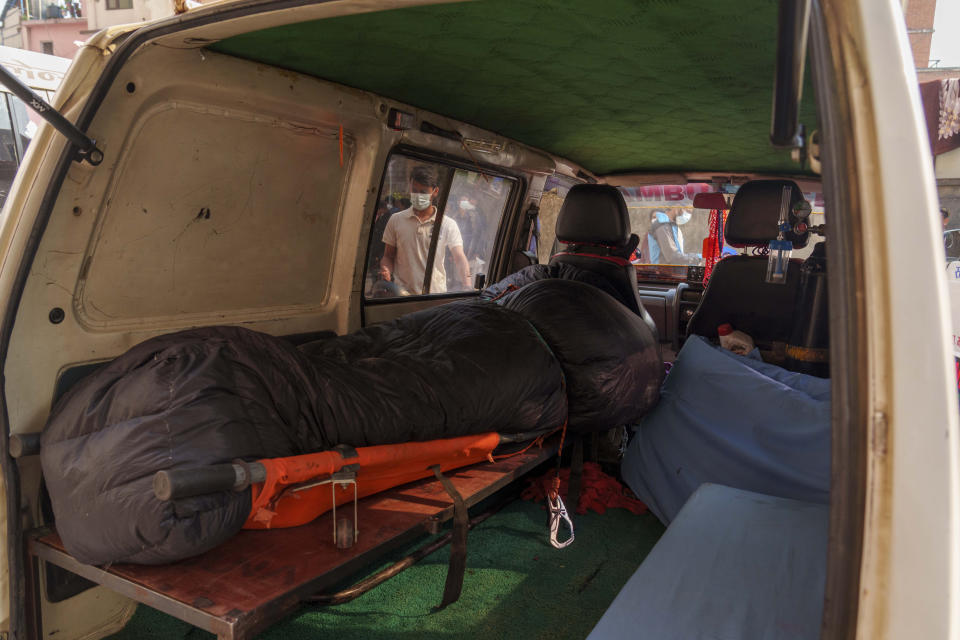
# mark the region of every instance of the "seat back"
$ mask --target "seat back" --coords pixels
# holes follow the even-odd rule
[[[556,238],[567,245],[566,249],[551,257],[550,264],[568,264],[597,274],[605,278],[617,293],[620,301],[632,311],[649,319],[639,296],[635,267],[628,260],[639,242],[639,236],[630,233],[630,223],[625,201],[619,190],[609,185],[579,184],[570,189],[558,215],[556,226]]]
[[[749,256],[743,255],[724,258],[717,263],[699,304],[688,325],[687,335],[698,335],[717,340],[717,326],[727,323],[751,336],[761,350],[776,351],[774,343],[783,343],[784,348],[790,338],[795,316],[802,261],[790,260],[785,283],[766,283],[767,255]],[[791,229],[797,220],[793,211],[803,206],[804,199],[799,187],[790,180],[749,181],[738,189],[725,226],[725,239],[728,244],[738,247],[765,247],[777,237],[781,195],[784,187],[790,188],[791,208]],[[790,231],[785,236],[798,249],[806,245],[809,233],[799,235]]]
[[[765,281],[767,262],[766,256],[748,256],[739,255],[727,257],[718,262],[699,304],[688,325],[688,335],[698,335],[717,340],[717,326],[727,323],[751,336],[758,347],[770,351],[774,342],[786,342],[790,339],[797,293],[799,287],[801,262],[792,260],[789,264],[786,283],[771,284]]]

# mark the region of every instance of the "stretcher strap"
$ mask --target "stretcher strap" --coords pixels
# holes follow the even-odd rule
[[[442,474],[440,465],[432,465],[430,468],[454,502],[453,528],[452,533],[450,558],[448,572],[442,600],[437,610],[440,610],[459,599],[461,593],[466,566],[467,536],[469,525],[468,510],[463,498],[448,478]]]
[[[582,483],[584,456],[584,445],[582,437],[577,437],[573,439],[571,452],[570,473],[568,487],[567,502],[570,503],[572,512],[576,512],[578,508]]]

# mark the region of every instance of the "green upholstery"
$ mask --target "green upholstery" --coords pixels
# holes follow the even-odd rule
[[[699,170],[801,172],[787,152],[768,145],[776,39],[777,2],[772,0],[483,0],[475,2],[421,6],[289,25],[231,37],[210,47],[216,51],[293,70],[367,90],[480,126],[573,160],[597,174],[636,171]],[[811,129],[815,128],[812,89],[806,88],[801,120]]]

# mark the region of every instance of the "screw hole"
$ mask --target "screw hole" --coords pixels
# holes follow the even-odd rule
[[[65,317],[65,313],[63,309],[59,307],[54,307],[49,313],[49,318],[50,322],[54,324],[58,324],[62,322]]]
[[[135,92],[136,88],[136,87],[135,83],[129,81],[126,85],[126,91],[131,94]]]
[[[82,209],[78,206],[74,206],[72,210],[73,214],[76,216],[80,216],[82,213]]]

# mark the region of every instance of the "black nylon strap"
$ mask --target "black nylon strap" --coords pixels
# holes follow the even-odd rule
[[[582,436],[573,438],[571,454],[571,463],[568,487],[567,503],[570,514],[577,511],[582,483],[583,466],[584,458],[584,442]]]
[[[450,558],[448,572],[442,600],[437,610],[443,609],[460,598],[466,566],[467,536],[469,528],[469,520],[467,507],[462,497],[449,479],[442,474],[440,465],[434,465],[430,467],[454,502],[453,528],[452,532]]]

